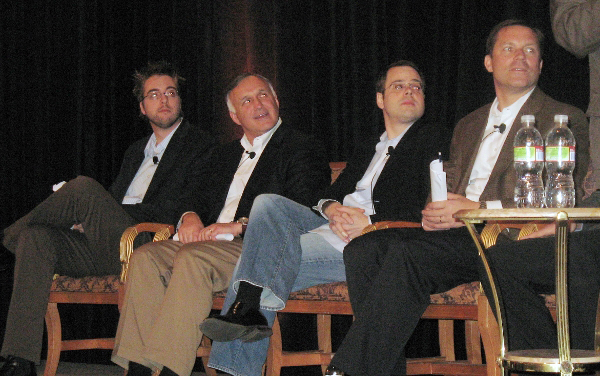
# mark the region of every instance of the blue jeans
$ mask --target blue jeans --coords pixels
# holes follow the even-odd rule
[[[263,288],[261,299],[261,309],[271,326],[277,310],[284,309],[289,293],[322,283],[345,281],[345,273],[342,253],[334,248],[319,235],[307,232],[328,222],[307,207],[280,196],[272,194],[263,194],[255,199],[249,218],[249,225],[244,237],[243,250],[226,297],[223,312],[226,312],[235,299],[236,292],[241,280]],[[257,342],[245,343],[238,340],[230,342],[214,342],[209,361],[209,366],[237,376],[260,376],[266,358],[269,341],[269,337]]]

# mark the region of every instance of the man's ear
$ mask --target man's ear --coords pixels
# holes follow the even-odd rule
[[[144,115],[146,115],[146,113],[143,103],[143,101],[139,103],[141,113]]]
[[[383,94],[384,93],[377,92],[376,95],[376,102],[378,107],[383,110],[384,108],[384,104],[383,99],[384,101]]]
[[[486,55],[484,58],[484,65],[487,71],[491,73],[493,72],[492,59],[493,58],[489,55]]]
[[[236,124],[241,126],[241,123],[238,118],[236,113],[232,112],[233,111],[229,111],[229,114],[231,118]]]

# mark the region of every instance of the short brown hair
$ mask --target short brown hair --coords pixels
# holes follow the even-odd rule
[[[139,102],[142,102],[144,98],[144,84],[151,76],[158,75],[163,75],[170,76],[176,83],[178,92],[180,86],[186,79],[179,75],[176,68],[171,63],[164,61],[158,61],[156,62],[149,62],[147,66],[135,72],[133,76],[134,82],[134,87],[133,92]]]
[[[407,66],[412,68],[419,74],[421,81],[421,85],[423,93],[425,89],[425,79],[422,73],[416,64],[411,61],[407,60],[399,60],[389,65],[385,70],[381,72],[376,83],[376,92],[381,93],[385,92],[385,83],[387,76],[389,70],[395,67]]]
[[[486,55],[491,55],[494,47],[497,41],[498,34],[503,28],[511,26],[522,26],[531,29],[536,36],[538,42],[540,55],[540,59],[542,58],[545,39],[545,37],[542,31],[530,25],[523,20],[515,19],[509,19],[501,22],[492,28],[487,38],[486,43]]]

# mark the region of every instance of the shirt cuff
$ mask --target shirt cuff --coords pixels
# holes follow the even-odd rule
[[[487,209],[502,209],[502,202],[499,200],[495,200],[493,201],[486,201],[487,205]]]
[[[178,222],[176,227],[176,231],[178,231],[183,221],[183,217],[188,214],[191,213],[196,213],[192,211],[186,211],[188,212],[183,213],[180,218]]]
[[[319,212],[323,218],[328,219],[326,215],[323,212],[323,205],[328,202],[337,202],[337,200],[331,199],[321,199],[316,206],[314,206],[311,208]]]

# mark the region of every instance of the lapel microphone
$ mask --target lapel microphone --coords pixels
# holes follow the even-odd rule
[[[503,122],[502,124],[493,126],[494,130],[485,136],[481,141],[482,142],[491,135],[497,132],[501,134],[503,134],[506,129],[506,126]]]
[[[157,165],[159,162],[160,161],[158,157],[157,156],[153,156],[153,158],[152,159],[154,164]]]
[[[386,154],[388,156],[390,156],[393,151],[394,151],[394,147],[393,146],[389,146],[388,149],[388,150]]]
[[[254,151],[250,152],[245,150],[243,155],[246,154],[249,156],[246,158],[243,157],[236,170],[240,168],[242,164],[248,160],[249,159],[253,159],[256,155],[256,153]]]

